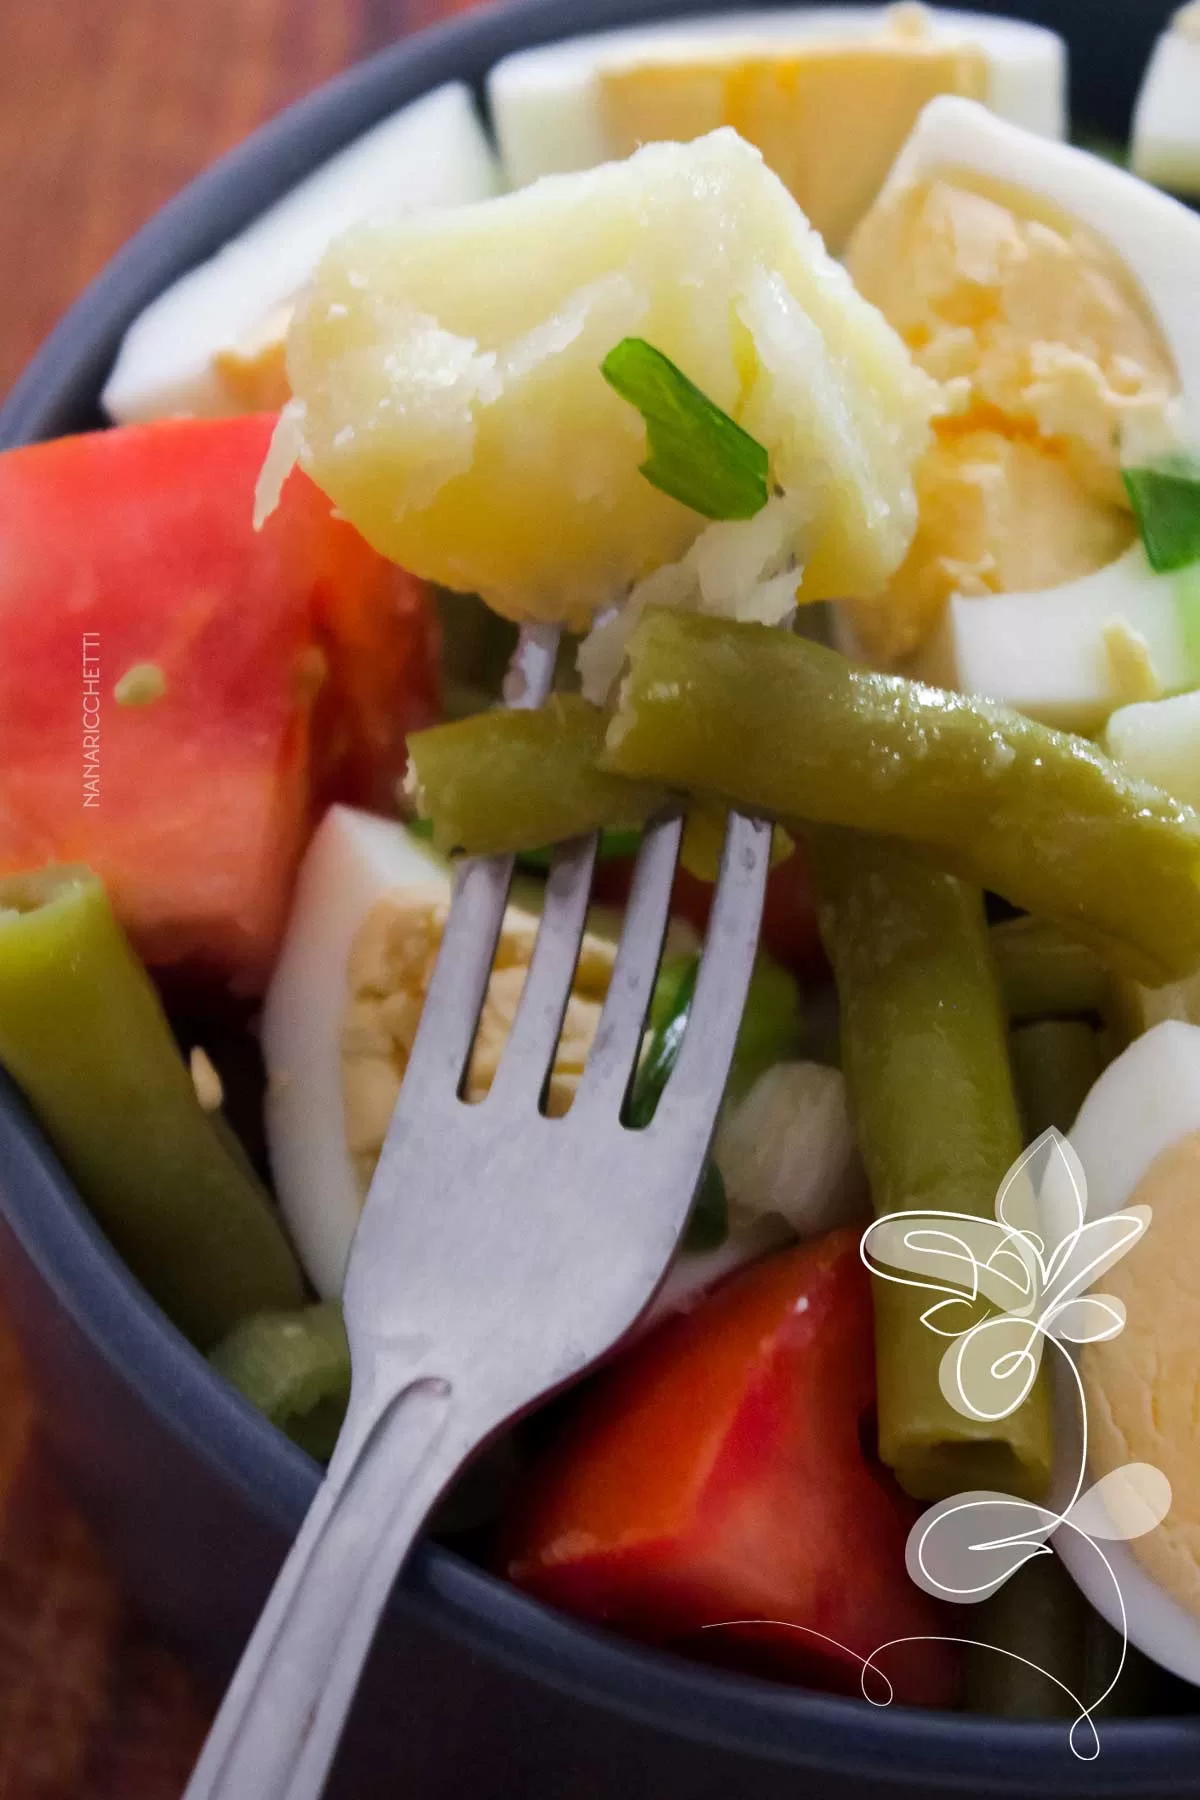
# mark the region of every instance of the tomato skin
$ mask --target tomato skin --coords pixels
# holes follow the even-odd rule
[[[895,1638],[924,1638],[949,1632],[942,1611],[909,1581],[903,1551],[917,1509],[864,1450],[862,1425],[874,1402],[874,1357],[870,1291],[854,1231],[843,1231],[771,1258],[733,1277],[691,1313],[660,1328],[598,1377],[519,1495],[505,1529],[502,1562],[512,1580],[550,1603],[660,1644],[697,1649],[704,1657],[850,1692],[859,1692],[860,1657]],[[950,1645],[924,1642],[897,1647],[882,1662],[898,1698],[912,1704],[951,1704],[958,1688],[958,1657]]]
[[[303,475],[287,482],[279,509],[258,534],[252,528],[253,493],[275,419],[259,417],[173,421],[88,434],[0,455],[0,874],[57,860],[86,862],[100,874],[137,947],[152,965],[196,968],[252,993],[262,985],[278,941],[292,881],[316,807],[329,797],[360,798],[377,769],[390,784],[409,723],[426,721],[436,702],[436,637],[424,590],[378,558]],[[117,705],[113,687],[138,663],[157,664],[167,684],[161,698],[139,707]],[[385,686],[392,703],[390,734],[380,728]]]

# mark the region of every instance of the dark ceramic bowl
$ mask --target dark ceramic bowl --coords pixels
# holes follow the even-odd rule
[[[420,1549],[395,1595],[347,1740],[334,1791],[361,1800],[386,1793],[419,1800],[773,1800],[881,1794],[1200,1796],[1200,1718],[1114,1722],[1103,1727],[1099,1762],[1075,1762],[1062,1725],[1007,1725],[981,1718],[884,1710],[702,1669],[566,1621],[444,1550]],[[0,1082],[0,1286],[26,1352],[52,1445],[134,1597],[214,1681],[227,1672],[317,1485],[318,1470],[220,1382],[140,1289],[93,1224],[11,1089]],[[452,77],[478,84],[498,57],[529,44],[648,17],[727,9],[691,0],[524,0],[401,43],[296,106],[195,182],[135,238],[66,317],[13,392],[0,418],[0,444],[8,446],[98,424],[97,396],[126,325],[171,280],[210,253],[296,180],[385,113]],[[984,0],[981,10],[1017,10],[1062,31],[1071,43],[1075,115],[1090,127],[1120,135],[1166,0]]]

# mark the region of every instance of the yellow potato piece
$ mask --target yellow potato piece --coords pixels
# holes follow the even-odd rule
[[[347,1144],[361,1192],[366,1194],[392,1117],[448,916],[449,896],[444,882],[409,887],[377,902],[358,930],[350,952],[348,990],[341,1035],[342,1095]],[[511,904],[506,913],[468,1075],[467,1098],[479,1100],[488,1092],[513,1022],[539,925],[537,916]],[[566,1112],[577,1087],[594,1037],[615,957],[615,943],[588,932],[584,937],[551,1078],[547,1109],[555,1116]]]
[[[769,166],[780,176],[832,251],[839,252],[879,191],[899,151],[928,101],[943,93],[986,101],[989,83],[988,60],[981,46],[954,44],[898,33],[857,42],[819,41],[793,50],[763,51],[734,60],[720,60],[720,51],[688,61],[653,61],[598,72],[598,99],[606,140],[616,155],[627,155],[644,142],[665,139],[689,140],[726,124],[761,150]]]
[[[635,581],[681,558],[708,521],[651,485],[638,471],[647,451],[642,417],[602,379],[601,360],[627,334],[646,338],[768,449],[772,482],[783,491],[804,600],[878,591],[906,554],[917,517],[912,472],[926,445],[936,392],[881,315],[860,297],[760,154],[726,129],[688,144],[649,145],[625,162],[545,180],[497,200],[355,228],[328,251],[288,333],[288,372],[294,394],[260,490],[260,511],[294,456],[376,548],[421,576],[480,595],[506,615],[586,626],[597,611],[622,601]]]

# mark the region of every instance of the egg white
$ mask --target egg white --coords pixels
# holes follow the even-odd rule
[[[1168,30],[1159,36],[1144,76],[1135,107],[1132,131],[1132,167],[1140,177],[1176,192],[1192,196],[1200,195],[1200,111],[1196,105],[1200,89],[1200,9],[1193,5],[1176,16]]]
[[[331,239],[357,220],[378,210],[455,205],[489,197],[500,188],[498,168],[466,85],[457,82],[443,86],[378,123],[308,176],[208,261],[183,276],[150,304],[128,329],[102,394],[103,408],[116,423],[125,424],[182,414],[207,415],[229,411],[212,359],[231,348],[305,285]]]
[[[1088,1096],[1069,1136],[1087,1178],[1087,1217],[1091,1219],[1108,1216],[1129,1204],[1139,1183],[1159,1154],[1200,1128],[1200,1027],[1168,1020],[1134,1041],[1098,1080]],[[1140,1563],[1129,1543],[1113,1540],[1100,1545],[1108,1570],[1094,1545],[1066,1526],[1054,1533],[1053,1546],[1086,1598],[1116,1631],[1122,1630],[1122,1604],[1129,1641],[1149,1658],[1185,1680],[1200,1685],[1200,1621],[1165,1592]],[[1056,1368],[1056,1431],[1053,1505],[1061,1510],[1073,1495],[1082,1451],[1079,1393],[1068,1370]]]
[[[597,75],[603,69],[629,66],[642,59],[702,56],[723,45],[748,51],[829,39],[853,41],[880,34],[891,8],[831,6],[728,14],[588,35],[513,54],[497,64],[488,77],[488,99],[506,176],[513,186],[524,185],[542,175],[590,168],[608,159],[598,97]],[[1062,39],[1047,29],[1015,20],[931,8],[928,15],[935,43],[976,43],[986,52],[989,68],[988,103],[995,111],[1030,130],[1057,139],[1066,134],[1066,51]]]
[[[934,682],[1008,702],[1051,725],[1091,732],[1121,703],[1110,679],[1105,630],[1118,619],[1144,638],[1163,694],[1200,687],[1200,668],[1187,618],[1194,605],[1184,576],[1154,573],[1140,543],[1118,561],[1079,580],[1036,592],[950,599],[941,625],[915,659],[912,672]],[[1103,159],[1066,144],[1051,144],[1004,121],[976,102],[943,96],[928,104],[884,187],[881,205],[942,174],[975,176],[1026,192],[1087,229],[1111,248],[1140,289],[1176,367],[1181,391],[1159,443],[1134,450],[1139,458],[1177,447],[1200,446],[1200,321],[1194,299],[1200,288],[1200,216]],[[853,632],[841,621],[838,641],[853,652]]]
[[[302,1265],[322,1298],[339,1299],[363,1203],[346,1141],[340,1048],[351,944],[375,902],[406,887],[444,881],[449,896],[451,872],[447,862],[400,823],[343,806],[333,806],[315,833],[300,870],[284,941],[264,1003],[260,1038],[268,1077],[265,1120],[272,1176],[280,1207]],[[641,1328],[690,1307],[702,1293],[730,1273],[793,1238],[788,1226],[776,1218],[737,1229],[714,1252],[680,1253]],[[667,956],[691,953],[698,946],[694,932],[681,921],[672,921],[665,948]],[[619,915],[597,906],[589,912],[588,929],[595,934],[617,936],[622,922]],[[542,884],[518,879],[512,901],[530,913],[541,909]]]
[[[322,1298],[340,1297],[349,1250],[361,1211],[361,1199],[347,1145],[343,1108],[340,1045],[351,943],[367,914],[379,899],[401,887],[444,879],[449,894],[449,870],[445,862],[399,823],[337,805],[326,814],[311,843],[300,872],[287,931],[265,1000],[262,1018],[262,1045],[268,1078],[265,1118],[272,1174],[281,1209],[303,1265]]]

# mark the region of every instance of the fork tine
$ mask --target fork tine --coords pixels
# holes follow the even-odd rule
[[[410,1103],[428,1093],[443,1099],[461,1089],[490,978],[516,860],[509,856],[470,859],[457,872],[452,902],[405,1074],[404,1097]]]
[[[488,1100],[501,1105],[527,1100],[537,1104],[553,1063],[571,990],[587,916],[599,838],[598,833],[560,846],[555,852],[547,882],[542,920],[520,997],[517,1013]]]
[[[772,826],[734,812],[730,817],[714,899],[691,1007],[678,1059],[661,1095],[654,1122],[669,1127],[673,1111],[699,1103],[710,1105],[713,1091],[724,1089],[740,1025],[749,976],[757,952],[763,902],[770,861]]]
[[[406,1104],[461,1091],[487,991],[516,861],[512,856],[470,859],[457,872],[450,910],[405,1074],[404,1097]],[[505,699],[513,710],[536,708],[544,702],[553,684],[560,627],[540,625],[523,625],[505,677]]]
[[[614,969],[592,1049],[571,1111],[578,1115],[582,1109],[620,1109],[636,1063],[667,928],[672,887],[683,831],[682,815],[675,815],[648,825],[636,866]]]

